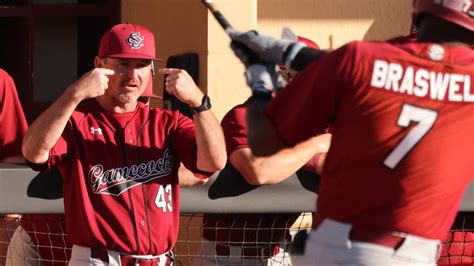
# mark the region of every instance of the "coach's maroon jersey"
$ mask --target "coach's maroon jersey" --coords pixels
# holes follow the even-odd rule
[[[181,161],[190,171],[196,171],[196,153],[195,130],[193,121],[177,112],[150,108],[141,103],[133,113],[118,115],[106,111],[94,100],[89,100],[82,103],[72,115],[61,137],[50,152],[48,166],[57,165],[64,180],[64,197],[66,224],[69,229],[68,236],[71,243],[82,246],[104,248],[128,254],[148,255],[158,255],[172,249],[178,235],[179,213],[179,197],[177,171]],[[119,125],[126,120],[123,130]]]
[[[4,70],[0,69],[0,124],[2,128],[0,136],[0,160],[16,156],[21,156],[21,147],[23,139],[27,129],[27,124],[21,104],[18,98],[16,88],[13,80]]]
[[[331,122],[335,121],[331,147],[327,157],[317,203],[318,213],[322,216],[358,225],[404,232],[428,238],[439,239],[445,237],[459,208],[463,193],[474,175],[474,91],[473,87],[474,67],[474,51],[467,47],[451,47],[428,43],[397,43],[353,42],[337,50],[311,65],[300,74],[269,105],[265,111],[283,141],[290,145],[300,142],[320,131]]]
[[[279,243],[285,239],[290,240],[289,232],[286,228],[291,227],[295,220],[298,218],[299,214],[204,214],[203,219],[203,236],[208,240],[228,244],[240,246],[244,244],[255,246],[263,245],[266,243]],[[246,138],[247,130],[246,115],[247,109],[245,105],[241,104],[236,106],[225,115],[221,122],[225,138],[228,157],[236,150],[244,148],[248,148],[247,137]]]

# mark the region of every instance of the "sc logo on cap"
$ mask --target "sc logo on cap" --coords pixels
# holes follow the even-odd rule
[[[143,39],[144,41],[144,37],[142,36],[141,36],[140,32],[132,32],[127,39],[127,43],[129,44],[132,49],[139,49],[144,46]]]

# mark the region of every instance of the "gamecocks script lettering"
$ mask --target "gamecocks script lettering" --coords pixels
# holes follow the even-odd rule
[[[154,179],[162,177],[170,174],[172,169],[172,157],[168,149],[166,149],[161,158],[137,165],[127,166],[124,167],[105,170],[103,165],[99,164],[92,166],[88,173],[88,177],[90,181],[92,192],[98,194],[104,194],[119,195],[125,191],[137,185],[148,182]]]

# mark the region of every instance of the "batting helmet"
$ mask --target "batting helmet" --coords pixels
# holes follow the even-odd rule
[[[301,36],[297,36],[297,40],[298,42],[302,42],[306,44],[306,46],[312,48],[319,49],[319,47],[315,42],[311,40]]]
[[[429,14],[443,19],[452,23],[468,29],[471,31],[474,31],[474,6],[471,0],[413,0],[414,11],[416,18],[423,14]]]
[[[313,41],[307,38],[300,36],[296,36],[295,34],[295,40],[298,42],[304,43],[307,47],[316,49],[320,49],[320,47]],[[295,73],[290,71],[287,71],[285,65],[278,65],[279,69],[281,75],[285,81],[289,81],[294,77]]]

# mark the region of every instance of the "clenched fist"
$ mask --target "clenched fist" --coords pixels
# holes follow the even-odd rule
[[[179,100],[187,104],[192,107],[197,107],[201,105],[202,99],[204,95],[202,91],[197,87],[192,78],[185,70],[172,68],[162,68],[164,69],[159,69],[159,73],[167,75],[165,79],[165,87],[166,91],[172,95],[176,96]]]

